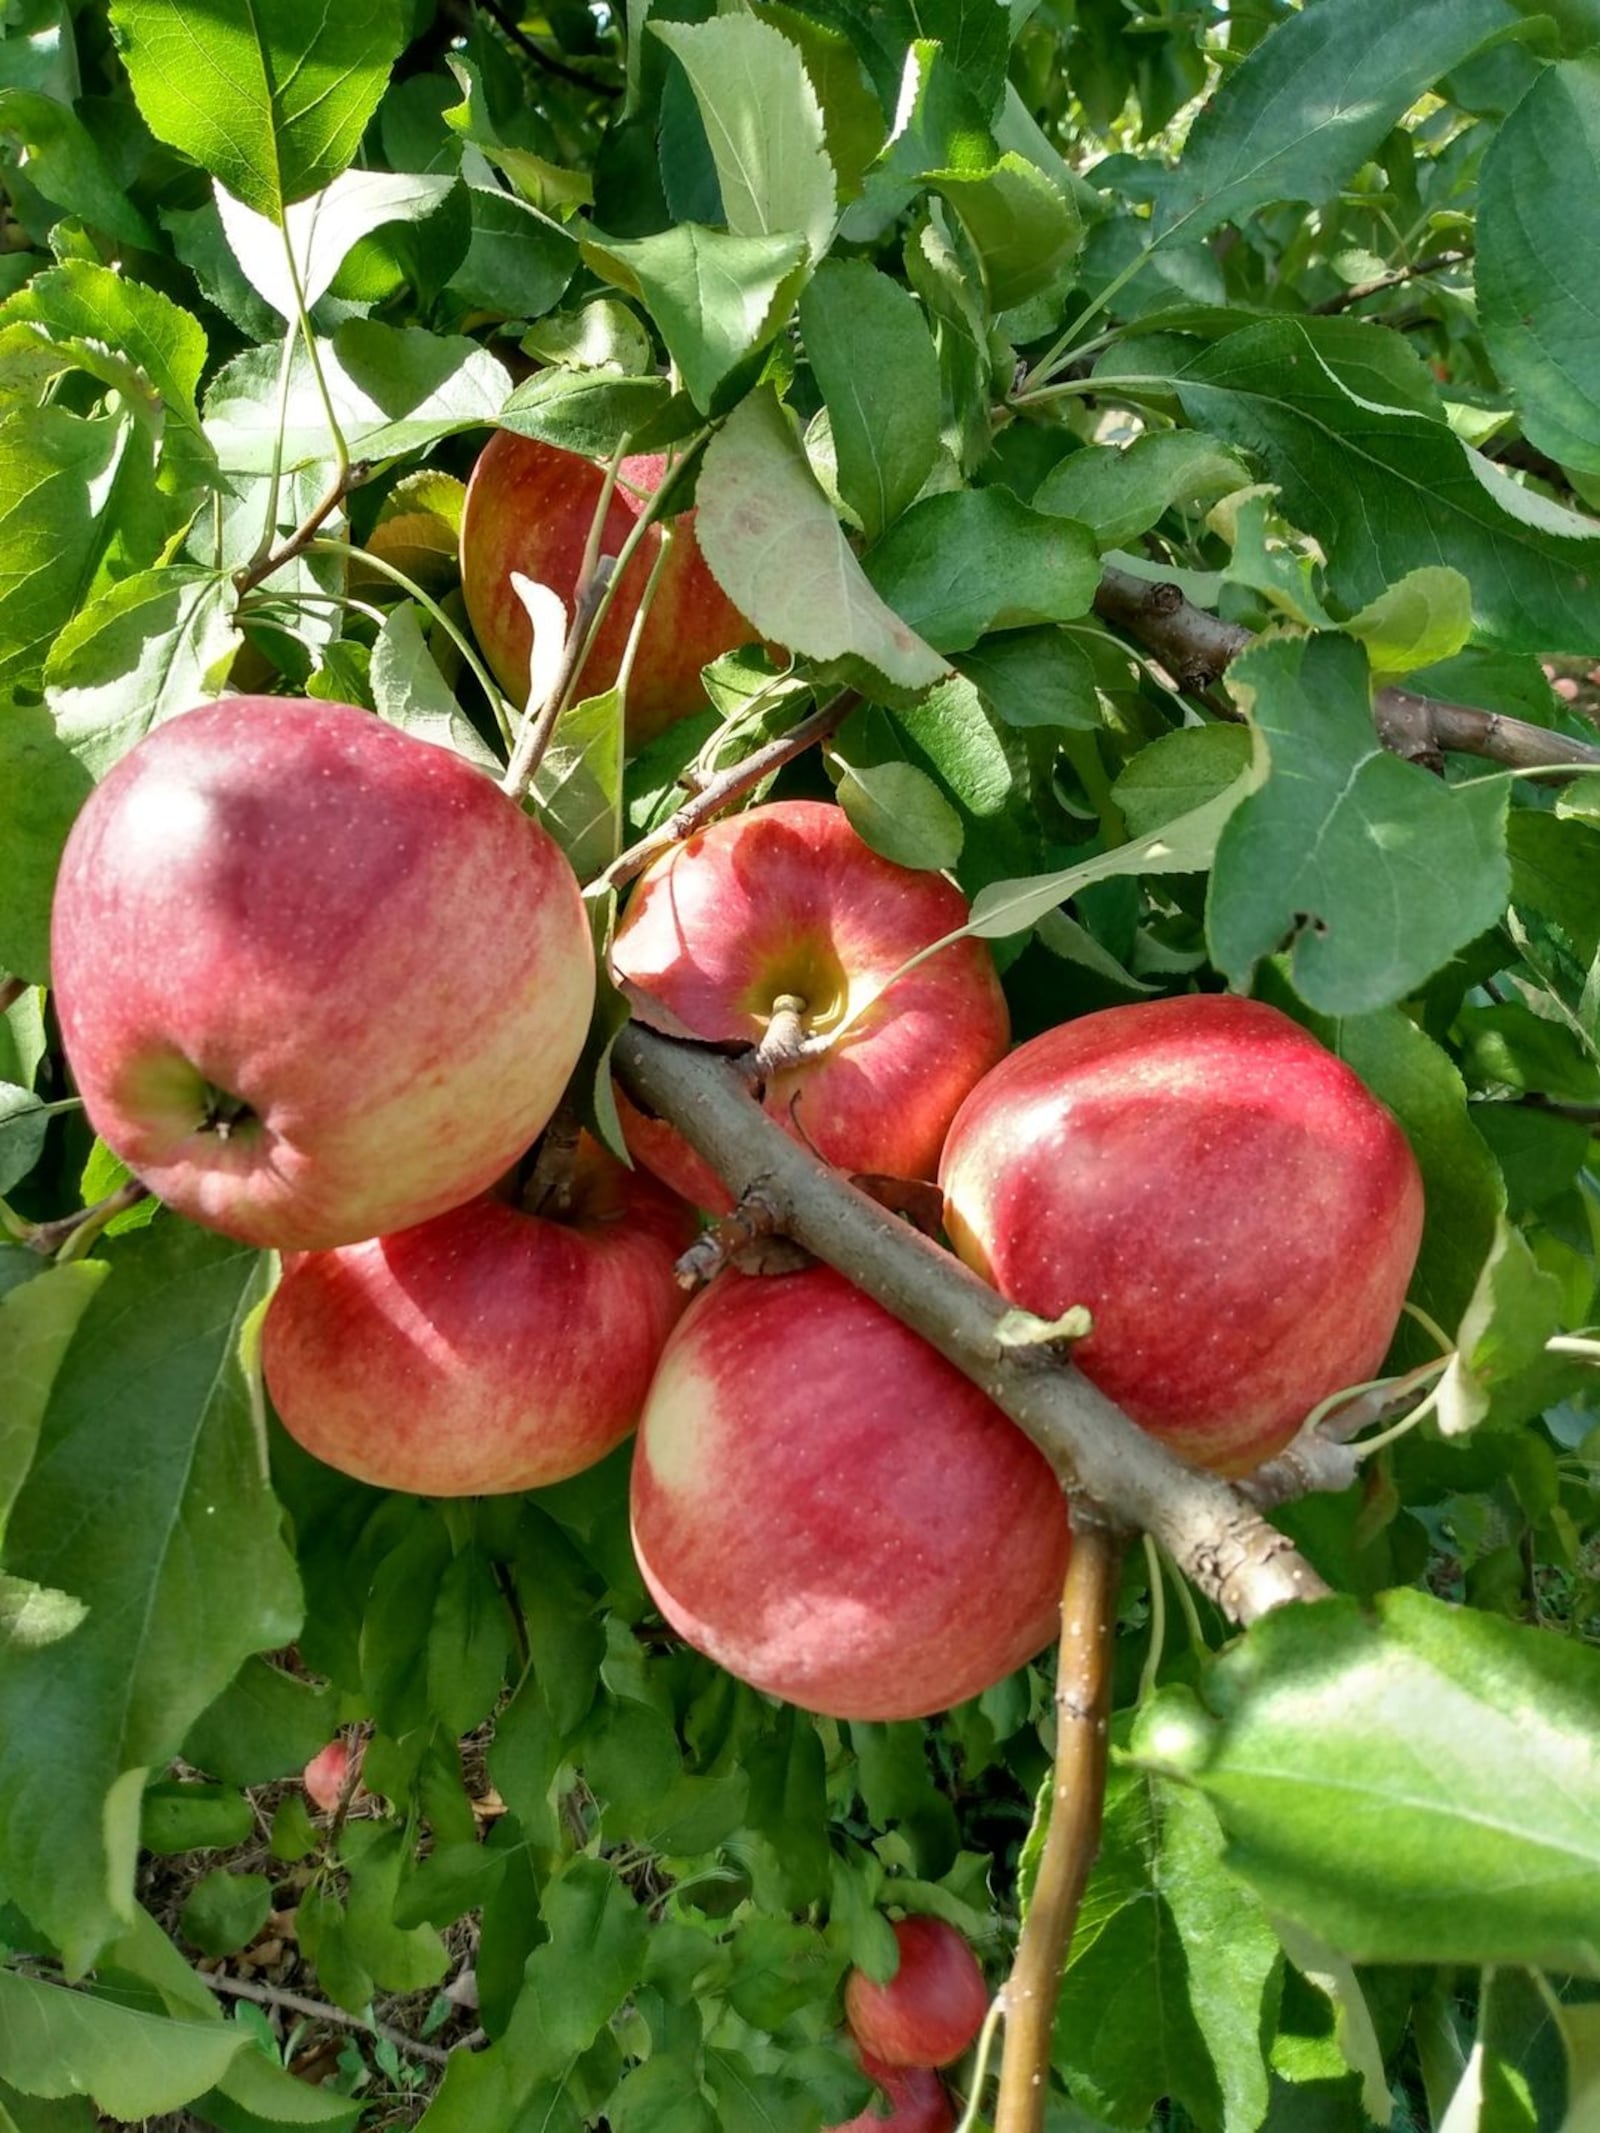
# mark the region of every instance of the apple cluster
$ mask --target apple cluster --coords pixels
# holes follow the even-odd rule
[[[885,2116],[870,2109],[827,2133],[867,2133],[868,2128],[894,2127],[901,2133],[950,2133],[956,2123],[949,2096],[936,2069],[949,2066],[971,2046],[981,2029],[988,2007],[987,1987],[971,1947],[953,1927],[934,1917],[911,1916],[893,1925],[898,1964],[892,1978],[878,1983],[859,1970],[852,1971],[845,1988],[845,2016],[863,2070],[891,2105]]]
[[[728,1211],[723,1185],[671,1125],[617,1098],[632,1169],[556,1118],[588,1033],[595,983],[590,932],[573,871],[547,832],[475,766],[350,706],[234,696],[158,726],[112,770],[80,813],[62,863],[52,931],[57,1000],[70,1061],[93,1126],[152,1192],[198,1222],[283,1255],[261,1345],[267,1386],[286,1428],[317,1457],[369,1483],[438,1497],[526,1490],[581,1472],[638,1429],[631,1493],[635,1547],[651,1595],[682,1637],[761,1690],[840,1718],[917,1718],[982,1692],[1050,1641],[1071,1541],[1063,1495],[1042,1455],[966,1377],[835,1271],[722,1272],[686,1312],[674,1266],[705,1213]],[[1133,1419],[1191,1461],[1236,1474],[1273,1455],[1325,1395],[1374,1374],[1392,1334],[1420,1239],[1422,1196],[1415,1160],[1395,1121],[1345,1065],[1282,1013],[1250,999],[1198,994],[1087,1014],[1012,1050],[1005,997],[958,888],[871,851],[836,805],[789,799],[715,822],[662,856],[638,881],[614,935],[614,967],[643,1016],[744,1055],[770,1117],[841,1172],[939,1181],[954,1250],[1014,1304],[1048,1322],[1081,1305],[1092,1319],[1074,1359]],[[463,582],[480,637],[508,688],[526,678],[527,620],[505,583],[514,569],[549,581],[576,557],[601,496],[601,471],[504,432],[482,455],[467,501]],[[705,658],[751,634],[709,577],[685,518],[662,565],[631,701],[635,739],[683,713]],[[625,461],[603,538],[620,548],[662,466]],[[630,573],[580,686],[607,685],[640,595]]]

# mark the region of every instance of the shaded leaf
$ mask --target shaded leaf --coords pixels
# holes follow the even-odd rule
[[[1086,529],[1073,520],[1033,509],[1002,487],[954,490],[915,503],[863,560],[872,584],[906,621],[941,652],[966,650],[991,630],[1006,630],[1076,618],[1089,610],[1099,578],[1098,556]]]
[[[933,468],[940,442],[940,388],[938,358],[922,313],[910,294],[865,261],[827,261],[813,277],[800,299],[799,316],[808,359],[829,411],[839,491],[871,542],[912,503]]]

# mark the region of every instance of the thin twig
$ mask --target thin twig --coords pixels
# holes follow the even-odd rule
[[[1600,766],[1600,747],[1534,724],[1396,688],[1380,689],[1374,703],[1375,722],[1382,745],[1408,760],[1434,764],[1445,751],[1470,754],[1514,770]],[[1233,659],[1257,641],[1252,631],[1217,617],[1189,602],[1174,583],[1149,581],[1112,566],[1104,571],[1094,604],[1101,617],[1157,655],[1186,692],[1203,694],[1215,685]]]
[[[625,851],[597,878],[592,887],[618,889],[635,878],[661,853],[690,836],[725,809],[814,744],[832,735],[861,700],[856,691],[845,690],[798,722],[789,730],[711,778],[663,824]]]
[[[452,2052],[407,2035],[404,2031],[366,2016],[354,2015],[335,2005],[276,1986],[219,1974],[199,1973],[207,1987],[218,1994],[276,2008],[343,2029],[373,2035],[393,2044],[397,2049],[440,2066],[448,2066]]]
[[[260,556],[236,573],[234,582],[241,595],[250,591],[307,550],[316,539],[325,523],[341,505],[350,492],[370,478],[373,468],[369,462],[356,461],[337,468],[328,486],[297,527],[280,545],[265,556]]]
[[[1593,1128],[1600,1128],[1600,1103],[1559,1100],[1540,1093],[1530,1092],[1512,1100],[1513,1106],[1538,1110],[1557,1117]]]
[[[1049,1823],[1037,1877],[1005,1993],[1005,2035],[994,2133],[1042,2133],[1048,2097],[1052,2034],[1061,1978],[1084,1889],[1099,1845],[1106,1775],[1112,1646],[1123,1541],[1088,1505],[1074,1504],[1074,1542],[1063,1595],[1061,1639],[1056,1690],[1057,1735]]]
[[[978,1385],[1038,1444],[1067,1488],[1105,1506],[1120,1525],[1153,1533],[1201,1590],[1233,1619],[1246,1624],[1277,1605],[1323,1596],[1328,1588],[1292,1545],[1219,1476],[1189,1466],[1134,1424],[1074,1368],[1045,1353],[1004,1347],[995,1334],[1008,1308],[996,1292],[954,1258],[826,1166],[756,1105],[735,1067],[705,1048],[668,1039],[635,1023],[620,1032],[613,1055],[617,1072],[635,1101],[670,1122],[717,1173],[736,1200],[757,1181],[781,1210],[784,1231],[919,1333]]]
[[[543,48],[532,38],[507,8],[500,5],[498,0],[474,0],[496,23],[511,42],[539,67],[554,76],[599,95],[614,99],[623,94],[619,87],[587,75]]]
[[[1406,283],[1469,261],[1472,255],[1464,249],[1446,250],[1355,284],[1311,307],[1309,316],[1336,315],[1365,299]]]

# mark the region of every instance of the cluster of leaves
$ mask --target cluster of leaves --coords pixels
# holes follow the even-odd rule
[[[841,684],[863,697],[807,780],[896,860],[955,872],[1004,967],[1018,1030],[1195,984],[1250,986],[1314,1027],[1398,1112],[1424,1166],[1430,1218],[1413,1298],[1452,1343],[1434,1424],[1282,1519],[1347,1599],[1269,1620],[1227,1653],[1215,1619],[1162,1643],[1169,1589],[1139,1556],[1125,1578],[1109,1820],[1056,2032],[1057,2127],[1547,2129],[1592,2125],[1600,2074],[1596,1431],[1582,1336],[1594,1317],[1600,1045],[1600,786],[1527,780],[1461,755],[1438,777],[1379,748],[1372,692],[1392,684],[1579,735],[1540,660],[1600,648],[1600,368],[1586,294],[1600,240],[1600,11],[1591,0],[1261,0],[1216,10],[1111,0],[794,0],[506,10],[403,0],[0,0],[0,968],[29,983],[0,1022],[0,1180],[16,1230],[117,1182],[72,1106],[46,1021],[48,899],[63,837],[90,784],[155,722],[226,686],[322,693],[496,761],[514,720],[465,634],[453,560],[464,473],[491,423],[593,455],[676,447],[711,567],[772,648],[713,669],[710,709],[624,767],[613,700],[572,710],[535,795],[587,881],[673,806],[687,764],[726,761]],[[487,2049],[451,2057],[428,2126],[809,2133],[860,2108],[867,2088],[833,2041],[843,1966],[885,1969],[888,1905],[949,1917],[1001,1971],[1050,1737],[1049,1696],[1032,1670],[931,1727],[835,1725],[770,1705],[655,1631],[627,1544],[623,1465],[516,1502],[444,1507],[379,1496],[305,1462],[264,1416],[250,1364],[259,1257],[144,1209],[87,1260],[0,1249],[0,2127],[72,2126],[189,2106],[219,2127],[349,2123],[357,2105],[292,2080],[189,1967],[243,1947],[288,1902],[320,1992],[349,2011],[438,1984],[467,1917]],[[174,1944],[136,1902],[139,1854],[227,1851],[255,1788],[297,1770],[339,1724],[366,1728],[371,1813],[315,1826],[292,1795],[277,1809],[269,1874],[208,1874]],[[1108,563],[1266,634],[1215,689],[1189,698],[1094,616]],[[458,1742],[494,1719],[485,1785],[469,1789]],[[1435,1353],[1408,1328],[1397,1369]]]

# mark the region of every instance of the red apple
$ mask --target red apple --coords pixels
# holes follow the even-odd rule
[[[1322,1397],[1375,1374],[1392,1337],[1420,1242],[1424,1206],[1417,1164],[1396,1121],[1344,1063],[1272,1006],[1235,997],[1195,996],[1109,1009],[1061,1026],[1018,1048],[973,1091],[952,1126],[941,1169],[948,1231],[962,1257],[1014,1302],[1046,1318],[1086,1304],[1095,1324],[1073,1354],[1085,1373],[1139,1423],[1191,1460],[1233,1475],[1278,1452]]]
[[[323,1462],[376,1486],[443,1497],[518,1491],[562,1480],[597,1462],[634,1428],[663,1344],[685,1301],[672,1270],[695,1230],[693,1214],[650,1178],[629,1171],[591,1142],[581,1147],[570,1202],[558,1216],[536,1215],[489,1194],[414,1228],[335,1251],[295,1256],[265,1315],[261,1353],[268,1390],[289,1434]]]
[[[948,2094],[936,2073],[926,2068],[887,2066],[864,2051],[860,2054],[863,2072],[876,2083],[891,2107],[881,2115],[872,2105],[843,2125],[822,2131],[828,2133],[912,2133],[952,2133],[956,2122]]]
[[[691,1307],[667,1344],[641,1422],[632,1478],[633,1538],[642,1573],[663,1614],[689,1643],[759,1689],[837,1718],[921,1717],[978,1694],[1039,1651],[1054,1635],[1070,1536],[1062,1492],[1043,1456],[982,1393],[914,1333],[830,1269],[763,1278],[725,1272]]]
[[[604,469],[581,456],[500,430],[481,453],[469,481],[461,532],[462,590],[472,626],[490,666],[508,695],[520,702],[527,692],[532,626],[509,580],[514,570],[553,589],[570,611],[604,478]],[[701,668],[724,653],[754,641],[758,635],[723,593],[698,548],[690,510],[672,521],[672,541],[635,657],[625,706],[628,746],[637,747],[676,720],[705,707]],[[615,593],[576,686],[574,698],[601,693],[615,683],[636,612],[662,544],[664,526],[656,523],[647,532]],[[643,506],[664,478],[668,461],[657,454],[624,459],[604,526],[600,552],[618,556]]]
[[[845,1990],[845,2016],[862,2052],[890,2066],[931,2068],[947,2065],[963,2054],[978,2036],[987,2012],[990,1994],[969,1943],[952,1927],[937,1918],[913,1915],[893,1927],[900,1963],[893,1977],[881,1985],[859,1970],[852,1971]]]
[[[548,835],[470,764],[350,706],[235,696],[160,725],[114,767],[83,808],[65,848],[53,913],[52,962],[66,1051],[93,1126],[153,1192],[189,1217],[254,1245],[328,1247],[418,1222],[485,1190],[539,1133],[559,1099],[585,1040],[594,986],[589,930],[572,870]]]
[[[323,1813],[331,1813],[338,1808],[350,1775],[352,1757],[348,1745],[342,1737],[336,1737],[305,1765],[302,1781],[305,1791],[313,1806]]]
[[[765,1101],[769,1114],[829,1162],[845,1170],[911,1177],[932,1176],[949,1122],[966,1094],[1004,1053],[1010,1028],[1005,1003],[987,946],[970,938],[952,944],[898,979],[907,960],[967,922],[966,899],[943,875],[898,866],[870,850],[835,804],[796,800],[765,805],[716,823],[667,853],[641,877],[616,933],[612,957],[618,975],[661,1004],[680,1025],[706,1039],[757,1044],[785,995],[803,1001],[802,1028],[819,1045],[848,1017],[850,1026],[837,1044],[768,1077]],[[688,1199],[720,1213],[730,1205],[725,1189],[675,1131],[619,1100],[631,1152]]]

